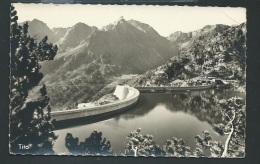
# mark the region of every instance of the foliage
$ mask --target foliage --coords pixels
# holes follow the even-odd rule
[[[162,151],[153,138],[153,136],[148,134],[147,135],[143,135],[139,132],[141,132],[141,128],[138,128],[137,130],[130,132],[130,134],[126,137],[130,139],[129,140],[125,145],[125,151],[124,155],[132,155],[136,157],[139,156],[160,156],[162,155]]]
[[[221,135],[228,135],[227,139],[225,143],[225,148],[222,157],[243,157],[244,155],[245,148],[244,143],[241,143],[241,139],[245,138],[245,121],[246,117],[245,112],[245,107],[242,103],[242,98],[237,97],[233,97],[227,100],[223,100],[220,104],[220,109],[222,113],[222,117],[225,124],[218,124],[214,126],[214,129]]]
[[[194,157],[204,157],[205,155],[203,150],[202,147],[196,147],[193,154]]]
[[[79,139],[76,137],[75,139],[71,133],[67,133],[66,137],[65,138],[65,145],[67,149],[70,154],[82,154],[84,153],[84,149],[82,143],[79,144]]]
[[[48,105],[49,101],[49,97],[47,97],[46,86],[41,87],[39,96],[33,101],[28,100],[28,93],[33,87],[37,86],[39,82],[44,76],[39,72],[40,68],[40,62],[47,60],[52,60],[56,54],[57,50],[57,46],[53,46],[51,43],[47,43],[47,35],[38,45],[35,40],[28,35],[28,23],[26,23],[22,26],[17,25],[18,15],[13,6],[11,6],[11,24],[10,31],[11,53],[10,78],[10,143],[11,147],[10,149],[12,153],[46,154],[50,154],[54,153],[52,149],[52,143],[58,137],[52,132],[54,128],[51,121],[50,114],[51,109]],[[20,149],[19,144],[25,145],[29,147],[29,149]]]
[[[79,144],[79,140],[76,136],[76,138],[73,137],[71,133],[67,133],[65,140],[65,145],[70,155],[71,154],[90,155],[112,155],[113,153],[110,142],[106,138],[102,138],[102,132],[93,131],[88,138],[86,138],[84,142],[80,142]]]
[[[191,60],[186,56],[183,56],[179,58],[175,58],[169,63],[171,64],[168,64],[166,69],[165,72],[168,77],[169,80],[173,78],[180,77],[180,80],[182,76],[181,75],[184,70],[184,66]]]
[[[166,143],[167,144],[163,146],[163,152],[164,156],[169,157],[186,157],[190,156],[190,147],[185,146],[185,142],[181,139],[178,139],[174,137],[170,140],[167,140]]]
[[[189,45],[184,44],[178,56],[174,56],[167,63],[156,68],[152,70],[148,71],[137,79],[132,79],[135,81],[135,85],[140,86],[160,86],[161,83],[166,86],[171,85],[171,82],[178,79],[182,80],[186,80],[195,77],[208,76],[212,76],[220,78],[230,79],[239,81],[241,86],[245,86],[245,69],[246,47],[246,40],[245,36],[246,28],[244,23],[237,26],[220,29],[217,28],[219,25],[212,31],[208,33],[201,33],[197,35],[202,35],[202,37],[197,39],[195,35],[189,42]]]
[[[75,109],[77,103],[86,103],[90,101],[94,101],[98,99],[104,95],[111,92],[103,92],[102,90],[109,86],[110,83],[116,80],[114,76],[111,76],[111,74],[115,74],[118,68],[111,65],[104,65],[97,63],[90,63],[80,67],[72,71],[68,71],[64,66],[68,63],[64,63],[62,68],[63,72],[55,72],[55,71],[47,73],[48,75],[40,83],[48,83],[47,91],[50,98],[50,104],[54,111],[55,110]],[[62,60],[59,58],[53,61]],[[54,73],[56,75],[49,75]],[[65,62],[68,62],[66,59]],[[67,64],[70,65],[70,62]],[[107,72],[112,71],[109,73]]]
[[[214,157],[221,157],[221,155],[223,152],[224,148],[221,142],[215,141],[212,138],[209,132],[207,131],[203,131],[201,136],[199,135],[196,136],[195,139],[197,143],[197,149],[196,147],[194,155],[204,156],[203,150],[206,149],[210,150],[211,156]]]
[[[208,131],[204,131],[202,135],[200,137],[199,135],[195,137],[198,147],[197,146],[198,153],[203,149],[209,149],[211,153],[211,156],[216,157],[243,157],[245,152],[245,146],[243,142],[242,141],[244,140],[245,136],[245,106],[242,105],[242,98],[233,97],[227,100],[222,100],[219,105],[219,110],[221,111],[223,123],[215,124],[212,128],[220,135],[226,135],[228,136],[223,146],[221,142],[214,141]]]

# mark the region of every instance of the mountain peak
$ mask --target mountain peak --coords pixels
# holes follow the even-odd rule
[[[206,25],[201,29],[204,30],[208,30],[213,28],[217,26],[215,25]]]
[[[46,23],[42,21],[37,19],[33,19],[32,21],[28,21],[28,23],[33,24],[37,24],[41,25],[39,24],[43,25],[43,23],[46,27],[48,25]]]
[[[94,32],[98,30],[97,27],[92,27],[87,25],[87,24],[80,22],[78,22],[72,27],[68,29],[62,39],[59,40],[59,48],[64,50],[68,48],[74,48],[78,46],[84,41],[88,39]]]
[[[127,22],[126,21],[122,15],[120,18],[119,16],[119,19],[113,24],[117,25],[116,24]]]
[[[160,35],[156,32],[158,31],[156,31],[148,24],[143,23],[136,20],[130,19],[132,20],[127,21],[127,22],[139,30],[145,33],[150,33],[154,35]]]
[[[35,18],[36,19],[34,19],[30,22],[43,22],[39,20]]]
[[[118,18],[114,23],[110,23],[109,25],[105,26],[100,30],[104,31],[107,31],[115,29],[118,25],[122,25],[126,23],[126,21],[122,15],[120,18],[119,16],[119,20]]]
[[[80,27],[85,28],[86,27],[90,27],[86,24],[81,22],[76,23],[73,27],[78,27],[79,28]]]
[[[171,34],[166,38],[169,40],[178,44],[181,44],[186,42],[190,40],[192,37],[191,33],[185,33],[181,31],[175,31],[175,32]]]
[[[118,21],[123,20],[125,20],[123,16],[120,16],[118,20]]]
[[[229,28],[229,26],[227,25],[220,24],[216,24],[214,25],[207,25],[203,27],[200,31],[202,30],[205,31],[210,31],[214,30],[214,29],[218,31],[221,30]]]

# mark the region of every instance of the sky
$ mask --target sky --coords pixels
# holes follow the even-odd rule
[[[149,6],[141,5],[143,6],[129,5],[93,5],[71,4],[64,4],[60,5],[50,4],[24,4],[18,3],[14,5],[19,17],[18,22],[30,21],[34,19],[38,19],[46,23],[50,28],[59,27],[70,27],[79,22],[85,23],[90,26],[95,26],[100,28],[116,21],[122,16],[127,20],[133,19],[151,25],[161,36],[167,36],[176,31],[188,32],[203,28],[206,25],[222,24],[231,25],[237,25],[246,22],[246,8],[214,7],[204,7],[170,6]]]

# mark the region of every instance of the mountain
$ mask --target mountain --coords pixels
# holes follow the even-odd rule
[[[63,70],[67,70],[67,68],[75,69],[82,64],[85,64],[94,60],[106,64],[116,65],[122,68],[119,72],[124,73],[143,73],[148,70],[156,67],[164,63],[172,57],[178,54],[178,48],[176,44],[169,41],[165,38],[161,36],[149,25],[133,20],[126,21],[124,18],[121,18],[115,22],[104,27],[100,30],[98,30],[94,27],[90,27],[84,24],[80,23],[69,29],[63,38],[57,43],[61,49],[59,54],[57,54],[56,59],[53,64],[47,64],[50,65],[54,65],[57,69],[59,66]],[[48,68],[53,67],[53,66],[48,66],[42,69],[48,72]],[[59,64],[66,59],[66,64]]]
[[[83,23],[78,23],[72,27],[65,30],[63,29],[56,32],[60,32],[56,34],[61,34],[65,33],[61,39],[57,43],[60,49],[66,50],[68,48],[74,48],[77,46],[86,39],[90,37],[93,33],[94,31],[98,30],[97,27],[91,27]]]
[[[28,33],[30,36],[35,38],[37,42],[38,42],[44,38],[46,36],[48,36],[48,41],[55,44],[57,42],[62,38],[63,38],[69,28],[56,28],[50,29],[47,25],[47,24],[42,21],[41,21],[37,19],[33,19],[32,21],[27,21],[29,26],[28,31]],[[25,23],[26,22],[22,22],[18,24],[22,26]]]
[[[167,38],[169,40],[176,43],[177,44],[182,48],[191,46],[196,40],[203,40],[204,37],[213,36],[214,36],[223,31],[228,29],[229,27],[230,26],[219,24],[215,24],[217,25],[207,25],[205,26],[201,29],[194,31],[185,33],[180,31],[178,31],[169,35]]]
[[[44,38],[42,37],[48,36],[48,38],[49,42],[53,43],[59,46],[59,50],[65,50],[68,48],[73,48],[77,46],[83,41],[87,38],[96,30],[99,30],[95,27],[91,27],[83,23],[78,23],[72,27],[66,28],[56,28],[50,29],[47,25],[47,24],[37,19],[35,19],[31,21],[27,21],[29,26],[28,30],[28,34],[33,37],[38,41],[39,41]],[[23,23],[18,23],[21,25],[25,22],[21,22]]]
[[[167,39],[171,41],[177,43],[175,44],[181,45],[181,44],[186,42],[190,40],[192,37],[192,33],[188,32],[190,33],[186,33],[179,31],[177,31],[173,33],[168,36]]]
[[[88,46],[88,50],[103,57],[107,63],[122,66],[122,73],[143,73],[148,70],[160,65],[167,61],[170,58],[178,53],[178,48],[176,44],[170,42],[165,38],[161,36],[150,26],[146,24],[137,21],[131,20],[127,21],[123,18],[121,18],[115,22],[104,27],[99,31],[95,32],[87,44]]]
[[[40,84],[46,84],[49,98],[51,98],[51,106],[57,110],[73,108],[76,103],[87,102],[95,100],[112,91],[114,86],[118,84],[126,83],[137,86],[156,85],[169,85],[174,81],[179,79],[183,80],[206,75],[237,79],[244,83],[245,79],[245,41],[246,25],[242,24],[238,26],[214,25],[208,25],[198,30],[189,33],[175,32],[166,38],[159,35],[150,25],[134,20],[125,20],[122,16],[118,20],[104,27],[99,30],[95,27],[89,26],[83,23],[78,23],[72,27],[66,29],[60,28],[52,29],[50,34],[47,27],[45,32],[56,37],[56,42],[60,48],[58,53],[53,61],[43,62],[41,69],[44,75],[44,77]],[[120,77],[124,74],[139,74],[138,76],[125,80]]]
[[[246,47],[246,25],[247,24],[243,23],[237,26],[226,26],[222,25],[206,26],[203,29],[192,32],[192,37],[189,41],[185,42],[183,47],[179,55],[172,58],[164,64],[160,66],[155,69],[147,71],[146,73],[135,78],[129,81],[128,84],[136,86],[157,86],[164,85],[169,86],[173,85],[176,81],[192,79],[193,78],[203,76],[212,76],[227,79],[231,79],[236,80],[239,82],[238,86],[245,87],[245,69]]]
[[[28,33],[30,36],[35,38],[37,42],[38,42],[44,38],[45,36],[49,36],[48,37],[49,42],[54,43],[57,41],[58,41],[58,39],[47,25],[47,24],[37,19],[33,19],[32,21],[27,21],[29,26],[28,31]],[[25,22],[21,23],[19,24],[21,25]]]
[[[178,54],[179,50],[178,46],[174,43],[159,35],[150,25],[133,20],[126,21],[122,16],[116,21],[106,26],[99,30],[95,27],[91,27],[82,23],[79,23],[74,26],[67,29],[65,34],[57,43],[60,49],[54,60],[41,63],[41,70],[44,75],[44,77],[40,84],[46,84],[49,98],[51,98],[51,104],[54,108],[65,108],[70,106],[76,102],[86,102],[98,98],[112,88],[107,86],[114,81],[117,85],[117,79],[123,74],[141,74],[146,72],[147,70],[156,68]],[[57,34],[61,29],[57,29],[52,31]]]
[[[191,32],[191,34],[192,38],[187,42],[183,44],[182,43],[182,48],[186,47],[190,47],[192,45],[198,40],[203,40],[204,38],[213,37],[218,36],[216,35],[222,34],[220,33],[228,29],[231,26],[226,25],[218,24],[215,25],[207,25],[205,26],[201,29]]]
[[[51,29],[51,30],[55,36],[59,39],[63,38],[67,32],[67,30],[70,28],[66,28],[58,27],[59,28],[55,28]]]

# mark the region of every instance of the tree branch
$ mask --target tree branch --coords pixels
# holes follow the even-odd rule
[[[236,115],[234,111],[234,116],[233,117],[228,124],[228,125],[231,124],[231,130],[227,139],[225,143],[224,151],[223,152],[221,157],[223,157],[227,156],[227,153],[230,141],[232,136],[234,132],[234,128],[233,123],[234,120]],[[229,115],[228,117],[230,118]]]
[[[224,132],[225,135],[229,135],[231,131],[230,132],[226,133],[228,132]]]
[[[134,149],[134,145],[132,145],[132,149],[134,152],[134,157],[137,157],[137,145]]]

